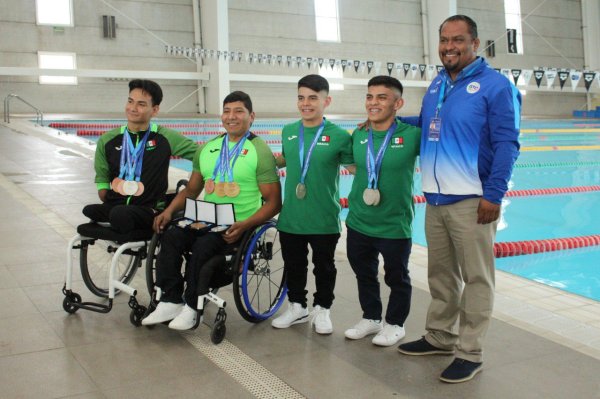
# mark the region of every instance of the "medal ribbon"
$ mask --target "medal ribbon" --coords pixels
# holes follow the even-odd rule
[[[216,182],[217,176],[219,176],[219,181],[234,182],[233,172],[233,168],[243,148],[245,142],[251,133],[248,130],[243,137],[234,145],[231,150],[228,150],[229,144],[229,139],[228,134],[224,135],[222,146],[219,156],[216,161],[213,171],[212,180]]]
[[[397,126],[395,119],[394,121],[388,130],[375,158],[374,157],[373,132],[369,127],[368,134],[367,159],[366,159],[368,179],[368,189],[377,189],[380,170],[382,165],[383,157],[393,134]]]
[[[123,135],[120,164],[120,171],[119,178],[127,180],[131,180],[135,179],[138,183],[141,179],[141,175],[145,145],[148,139],[150,133],[156,125],[152,124],[145,133],[141,141],[138,141],[138,144],[134,146],[129,130],[125,125],[122,129]]]
[[[311,144],[307,153],[306,160],[304,157],[304,127],[302,123],[300,124],[299,133],[299,155],[301,171],[300,183],[303,184],[305,180],[309,166],[312,153],[323,131],[326,120],[324,117],[319,127]]]

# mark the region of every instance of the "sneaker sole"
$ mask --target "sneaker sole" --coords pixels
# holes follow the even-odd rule
[[[461,379],[450,379],[440,376],[440,380],[446,383],[460,383],[468,381],[474,378],[478,373],[482,371],[482,367],[480,367],[475,370],[469,375],[468,376]]]
[[[308,315],[307,315],[303,317],[295,320],[292,322],[286,325],[277,326],[273,324],[271,324],[273,328],[282,329],[288,328],[293,325],[296,324],[304,323],[308,322]]]
[[[323,335],[328,335],[332,334],[333,330],[333,329],[324,330],[320,330],[315,328],[315,332],[318,334]]]
[[[438,355],[442,355],[446,356],[450,355],[454,355],[454,351],[438,350],[434,350],[423,352],[412,352],[404,350],[398,347],[398,351],[403,354],[413,356],[417,356]]]
[[[378,333],[382,330],[378,330],[378,331],[369,332],[369,333],[359,336],[355,336],[351,337],[345,334],[344,334],[347,339],[355,340],[362,339],[371,335],[373,335]]]

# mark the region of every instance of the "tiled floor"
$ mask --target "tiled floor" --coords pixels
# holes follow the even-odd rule
[[[80,212],[83,204],[96,201],[92,167],[92,149],[75,141],[68,141],[14,119],[12,124],[0,126],[0,281],[0,398],[176,398],[193,397],[236,398],[255,397],[362,398],[366,397],[465,398],[600,398],[600,303],[498,272],[495,316],[486,341],[484,371],[471,382],[454,386],[443,384],[436,378],[451,359],[444,357],[413,358],[400,355],[394,348],[377,348],[369,340],[347,341],[342,331],[360,318],[355,279],[346,260],[343,237],[337,250],[338,279],[332,316],[335,332],[330,336],[318,336],[305,323],[286,330],[273,330],[268,322],[253,325],[241,319],[233,306],[229,306],[226,341],[216,347],[209,342],[209,326],[203,325],[193,332],[181,334],[160,326],[152,329],[132,327],[125,295],[118,296],[112,311],[106,315],[82,310],[70,316],[62,308],[67,241],[75,234],[75,225],[86,221]],[[428,301],[425,248],[414,246],[410,269],[415,287],[412,310],[406,325],[408,341],[422,335]],[[92,300],[77,271],[73,288],[86,299]],[[133,283],[140,288],[140,301],[147,301],[142,272]],[[222,296],[232,303],[231,289],[222,289]],[[172,182],[186,174],[173,171]],[[208,308],[207,319],[214,316],[213,309]]]

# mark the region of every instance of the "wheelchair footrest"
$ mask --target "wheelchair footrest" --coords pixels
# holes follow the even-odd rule
[[[89,302],[74,303],[72,304],[74,307],[100,313],[108,313],[111,311],[113,302],[110,298],[108,304],[103,304],[99,303]]]

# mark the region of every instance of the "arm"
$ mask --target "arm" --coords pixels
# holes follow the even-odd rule
[[[183,190],[180,191],[166,209],[161,213],[155,217],[153,227],[154,231],[158,233],[162,232],[165,227],[172,219],[173,214],[178,211],[183,209],[185,205],[185,198],[197,198],[204,187],[204,181],[203,176],[199,173],[193,170],[189,181]]]
[[[192,161],[195,153],[199,146],[192,140],[180,133],[169,129],[165,129],[160,131],[168,140],[172,150],[172,154],[188,160]]]
[[[108,191],[111,189],[110,184],[110,172],[108,163],[106,158],[105,149],[105,144],[103,138],[103,134],[97,144],[95,153],[94,164],[94,168],[96,173],[95,180],[96,185],[98,192],[98,196],[101,201],[105,203]]]
[[[261,224],[278,214],[281,209],[282,204],[281,197],[281,186],[279,181],[274,183],[267,183],[259,184],[259,189],[262,195],[264,202],[262,206],[254,214],[244,221],[234,223],[224,234],[224,240],[228,243],[233,243],[239,240],[244,232],[250,228]]]

